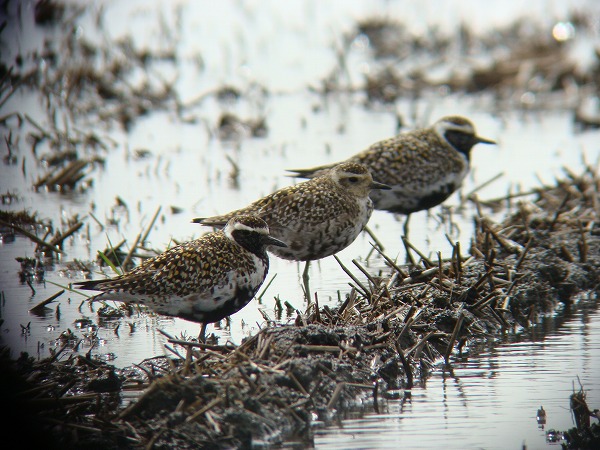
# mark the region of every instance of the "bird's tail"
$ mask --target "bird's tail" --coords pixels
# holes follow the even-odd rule
[[[200,217],[192,219],[192,223],[196,223],[205,226],[217,228],[222,229],[227,223],[227,218],[219,217],[208,218],[204,217]]]
[[[104,283],[110,280],[107,279],[100,279],[96,280],[92,280],[82,281],[72,283],[73,289],[80,290],[99,291],[103,290],[99,287]],[[104,299],[105,291],[100,293],[92,296],[86,300],[92,302]]]
[[[287,175],[290,177],[309,179],[314,178],[321,175],[325,171],[330,169],[333,165],[325,165],[311,168],[303,169],[287,169],[286,171],[291,173]]]
[[[101,286],[110,280],[106,279],[98,279],[96,280],[90,280],[77,282],[73,283],[73,286],[79,289],[84,290],[102,290],[97,288]]]

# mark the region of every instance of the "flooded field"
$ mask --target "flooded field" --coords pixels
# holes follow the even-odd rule
[[[444,447],[453,449],[470,448],[501,449],[512,448],[544,449],[559,448],[563,441],[558,434],[550,431],[565,430],[573,426],[567,399],[574,389],[579,389],[578,382],[593,387],[587,400],[598,403],[599,394],[596,379],[600,367],[598,339],[600,331],[599,314],[595,303],[574,315],[567,312],[561,319],[549,319],[543,322],[543,332],[512,338],[474,355],[458,359],[450,371],[438,370],[420,386],[413,388],[410,394],[398,400],[390,401],[386,411],[379,414],[369,413],[363,417],[343,420],[340,424],[317,430],[315,434],[315,449],[398,448],[398,445],[423,449],[436,448],[444,438]],[[542,406],[546,413],[546,423],[537,420],[537,413]],[[373,436],[379,436],[375,444]]]
[[[0,345],[8,346],[14,358],[24,351],[40,360],[62,348],[65,333],[74,333],[79,345],[65,349],[65,354],[86,354],[122,369],[158,355],[172,355],[167,336],[196,337],[199,324],[137,310],[110,320],[98,318],[99,304],[89,305],[84,294],[68,290],[73,281],[115,274],[97,255],[119,245],[133,262],[208,231],[190,221],[195,217],[226,213],[295,181],[285,171],[339,161],[382,139],[432,123],[443,115],[463,115],[474,122],[478,134],[497,141],[497,146],[476,146],[472,153],[472,168],[462,188],[441,206],[411,215],[409,242],[428,256],[450,258],[455,241],[467,252],[474,234],[475,193],[489,217],[500,217],[515,209],[519,195],[598,162],[600,135],[597,91],[600,8],[591,1],[551,2],[504,2],[494,8],[467,1],[441,6],[434,2],[287,2],[283,3],[123,2],[92,2],[83,9],[77,1],[44,9],[36,2],[8,2],[2,33],[0,117],[4,147],[0,175],[3,213],[25,212],[36,220],[19,226],[45,241],[58,232],[67,235],[60,243],[63,253],[53,259],[40,256],[36,242],[2,223],[0,253],[1,316]],[[443,441],[453,448],[517,448],[546,448],[547,444],[534,419],[539,402],[549,411],[548,428],[569,428],[568,397],[579,375],[592,408],[600,404],[598,333],[600,319],[593,305],[564,318],[560,313],[546,330],[543,326],[455,363],[453,375],[437,369],[425,383],[415,386],[409,403],[389,403],[388,411],[315,431],[315,448],[390,448],[399,441],[411,448],[431,448]],[[271,257],[271,269],[258,298],[228,320],[208,327],[220,344],[237,343],[270,325],[292,323],[308,306],[300,285],[303,265]],[[350,291],[350,278],[331,256],[310,266],[310,285],[321,306],[337,307]],[[404,217],[376,210],[368,225],[388,256],[403,263],[407,254],[401,238]],[[373,275],[390,275],[390,268],[372,248],[373,237],[365,233],[337,256],[364,283],[367,278],[352,264],[355,259]],[[516,195],[493,210],[484,201]],[[508,417],[528,422],[517,431]],[[44,308],[31,308],[65,290]],[[22,258],[30,258],[41,270],[25,267]],[[512,431],[509,443],[497,440]],[[527,376],[531,359],[534,375]]]

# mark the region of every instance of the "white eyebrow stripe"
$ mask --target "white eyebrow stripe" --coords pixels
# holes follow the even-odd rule
[[[268,230],[265,228],[254,228],[238,222],[235,222],[233,228],[236,230],[242,230],[260,233],[263,234],[268,234]]]
[[[434,124],[434,129],[438,136],[439,136],[443,139],[445,139],[444,135],[446,131],[455,131],[462,132],[466,134],[470,134],[475,135],[475,131],[473,126],[469,124],[459,124],[445,120],[443,120]]]

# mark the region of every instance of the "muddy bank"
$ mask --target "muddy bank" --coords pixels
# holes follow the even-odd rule
[[[504,220],[496,224],[484,215],[490,204],[479,204],[481,214],[475,218],[475,236],[467,255],[458,246],[450,261],[431,261],[412,249],[415,264],[399,265],[390,260],[390,274],[371,279],[368,286],[358,283],[338,308],[318,307],[318,299],[304,312],[297,311],[296,325],[267,327],[237,347],[201,344],[170,339],[176,358],[159,357],[123,371],[83,356],[60,360],[60,350],[51,358],[36,362],[25,357],[11,363],[13,382],[3,384],[17,387],[10,395],[28,421],[48,440],[63,448],[76,448],[84,444],[89,448],[249,448],[264,443],[272,444],[286,441],[311,442],[311,425],[316,419],[327,423],[355,408],[377,409],[386,399],[409,395],[414,380],[426,378],[429,371],[438,364],[452,364],[453,355],[481,341],[536,326],[538,317],[597,296],[600,279],[600,231],[598,227],[600,180],[592,167],[581,175],[570,174],[554,186],[540,188],[522,200],[512,202]],[[573,442],[580,435],[566,433]]]

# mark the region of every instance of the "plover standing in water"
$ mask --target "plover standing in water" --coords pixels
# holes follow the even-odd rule
[[[280,258],[306,262],[303,278],[306,296],[310,298],[308,287],[308,266],[310,261],[321,259],[339,252],[351,244],[365,227],[373,211],[373,203],[369,196],[374,190],[391,189],[387,185],[374,181],[368,168],[364,165],[350,162],[340,164],[312,179],[301,183],[283,188],[254,202],[247,207],[218,216],[194,219],[193,222],[208,226],[221,227],[233,216],[240,214],[253,214],[263,219],[268,224],[271,235],[287,243],[287,247],[272,247],[267,249]]]
[[[430,127],[403,133],[391,138],[378,142],[345,161],[363,164],[369,168],[374,179],[391,186],[391,190],[377,190],[370,193],[376,209],[407,215],[404,232],[408,234],[408,220],[411,213],[431,208],[441,203],[460,187],[470,168],[470,151],[477,143],[495,144],[494,141],[478,136],[473,125],[468,119],[458,116],[447,116],[437,121]],[[330,164],[306,169],[290,170],[295,177],[312,178],[321,174],[336,164]]]
[[[262,219],[247,215],[237,215],[230,218],[223,230],[206,234],[197,239],[176,246],[155,257],[147,260],[126,274],[110,279],[93,280],[73,283],[78,289],[101,291],[93,300],[112,300],[143,305],[160,314],[202,323],[199,340],[203,340],[207,324],[216,322],[242,309],[254,297],[267,275],[269,263],[266,247],[271,246],[285,248],[286,244],[270,235],[268,226]]]

